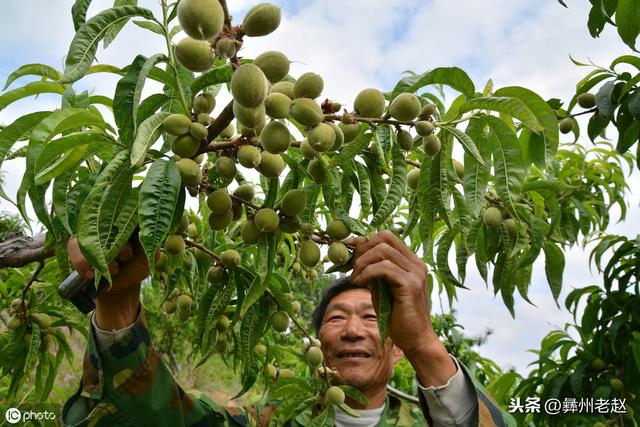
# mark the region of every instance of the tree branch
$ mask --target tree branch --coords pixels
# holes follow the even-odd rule
[[[7,239],[0,243],[0,268],[15,267],[22,267],[33,262],[39,262],[53,256],[54,252],[53,248],[45,248],[44,244],[46,235],[42,234],[31,237],[19,233],[17,234],[9,235]]]

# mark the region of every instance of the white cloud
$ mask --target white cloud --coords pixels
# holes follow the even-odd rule
[[[479,89],[491,77],[496,86],[519,85],[533,89],[544,97],[557,97],[568,101],[575,91],[575,85],[590,69],[576,67],[568,61],[569,53],[581,61],[588,57],[606,66],[617,56],[628,52],[611,28],[606,29],[600,39],[593,40],[588,34],[586,24],[588,9],[585,1],[565,9],[553,2],[535,3],[525,0],[405,0],[346,1],[324,0],[285,3],[282,24],[278,31],[267,37],[246,39],[242,54],[250,58],[265,50],[281,50],[292,60],[292,74],[297,75],[309,71],[320,73],[325,79],[325,96],[346,103],[351,102],[359,90],[372,85],[389,90],[405,69],[420,72],[440,66],[459,66],[467,70]],[[468,285],[472,290],[459,292],[459,301],[456,305],[461,322],[472,335],[491,327],[495,332],[480,352],[503,365],[515,365],[522,373],[533,356],[525,351],[536,347],[552,325],[561,326],[571,318],[565,309],[557,309],[548,289],[542,262],[537,262],[529,296],[538,308],[531,306],[516,295],[516,319],[512,320],[500,298],[494,299],[491,289],[487,290],[470,262]],[[20,64],[31,62],[45,62],[60,68],[73,34],[70,13],[71,2],[50,2],[43,0],[26,0],[22,2],[4,2],[0,21],[1,79]],[[107,51],[98,50],[99,62],[123,66],[128,64],[138,52],[148,55],[165,50],[162,39],[129,24]],[[561,302],[572,286],[580,287],[599,282],[599,277],[588,272],[586,252],[575,249],[568,252]],[[101,74],[83,81],[77,86],[110,96],[115,88],[116,77]],[[18,160],[5,163],[8,193],[14,195],[23,171],[23,165]],[[638,195],[633,195],[627,223],[611,226],[613,231],[633,235],[632,224],[639,224]],[[36,101],[24,100],[0,112],[0,122],[6,123],[32,109]],[[245,0],[233,1],[228,4],[239,23],[247,8],[257,2]],[[93,0],[89,15],[109,6],[111,1]],[[159,13],[156,0],[146,0],[139,3]],[[630,183],[635,190],[640,183],[637,171]],[[6,203],[1,202],[0,209],[9,209]],[[217,111],[225,104],[219,100]],[[48,100],[44,108],[52,108]]]

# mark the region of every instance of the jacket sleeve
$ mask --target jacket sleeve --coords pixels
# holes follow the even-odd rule
[[[420,406],[424,416],[431,427],[516,427],[515,420],[492,400],[481,385],[473,377],[465,366],[458,361],[455,357],[451,356],[459,370],[445,385],[438,387],[424,387],[418,382],[420,391],[419,396]]]
[[[65,403],[62,414],[63,423],[67,426],[155,426],[197,427],[204,426],[233,426],[246,424],[246,419],[239,414],[232,414],[205,396],[198,396],[185,392],[175,380],[156,349],[152,346],[146,321],[141,309],[133,325],[118,332],[116,339],[107,346],[98,344],[97,333],[92,321],[83,363],[82,377],[78,391]]]

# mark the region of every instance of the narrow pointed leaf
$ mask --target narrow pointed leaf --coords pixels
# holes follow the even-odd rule
[[[191,82],[190,87],[192,94],[195,94],[204,89],[210,86],[230,82],[233,71],[231,64],[225,64],[207,71]]]
[[[135,139],[134,139],[131,150],[131,164],[136,167],[140,166],[143,162],[146,154],[149,149],[161,135],[162,129],[162,123],[166,117],[171,114],[167,112],[160,112],[150,117],[146,120],[138,127]]]
[[[537,132],[542,132],[544,128],[531,110],[519,99],[511,97],[494,97],[482,97],[469,100],[460,108],[460,113],[476,110],[489,110],[507,114],[519,120],[528,127]]]
[[[1,95],[0,96],[0,111],[14,102],[27,97],[44,93],[53,93],[63,95],[65,87],[57,82],[41,81],[32,82],[22,87],[14,89]]]
[[[361,134],[357,139],[343,146],[338,155],[332,158],[329,162],[329,168],[335,167],[353,159],[356,155],[360,154],[364,148],[368,146],[370,142],[373,135],[371,132],[366,132]]]
[[[468,134],[454,127],[444,126],[442,128],[447,131],[452,133],[456,138],[462,145],[465,151],[465,153],[474,158],[474,160],[483,166],[487,166],[477,146],[472,137]]]
[[[431,70],[420,75],[416,75],[404,78],[398,83],[392,92],[391,99],[395,98],[399,94],[405,92],[413,93],[425,86],[435,84],[444,84],[456,90],[469,97],[475,93],[475,87],[473,82],[463,70],[457,67],[442,67]]]
[[[640,33],[640,3],[636,0],[618,0],[618,3],[615,16],[618,33],[623,41],[632,49],[636,50],[635,46],[637,37]]]
[[[166,236],[170,227],[176,202],[182,185],[180,173],[174,161],[158,159],[151,166],[143,181],[139,195],[139,201],[138,205],[140,230],[139,238],[149,261],[150,268],[153,269],[155,252]]]
[[[524,163],[520,146],[515,134],[502,120],[492,116],[485,116],[485,120],[490,129],[490,136],[494,161],[496,189],[501,200],[512,215],[517,217],[515,206],[516,201],[520,195],[525,173]]]
[[[407,167],[404,154],[402,150],[397,144],[393,144],[392,151],[392,174],[388,192],[382,204],[372,219],[371,224],[374,227],[379,227],[384,223],[399,205],[402,198],[405,192],[407,172]]]
[[[85,23],[86,19],[86,14],[91,3],[91,0],[76,0],[71,10],[75,31],[76,31]]]
[[[565,258],[561,249],[553,242],[547,241],[544,247],[545,259],[545,271],[554,299],[559,308],[558,301],[562,287],[562,279],[565,263]]]
[[[77,231],[78,241],[81,251],[85,257],[96,269],[95,281],[96,286],[103,275],[111,284],[111,276],[109,272],[107,255],[100,241],[100,224],[103,219],[106,207],[102,200],[105,192],[118,176],[121,170],[126,169],[130,167],[127,161],[129,153],[121,150],[100,174],[94,185],[81,206],[78,221],[78,227]]]
[[[104,37],[103,44],[103,48],[105,49],[114,41],[118,34],[126,24],[128,20],[127,19],[109,27]],[[137,6],[138,0],[114,0],[114,7],[128,5]]]
[[[5,85],[2,90],[6,90],[10,86],[12,82],[21,77],[29,75],[35,75],[50,79],[51,80],[57,80],[61,77],[61,73],[57,70],[50,66],[43,64],[33,63],[35,64],[26,64],[21,66],[10,74],[7,79]]]
[[[528,89],[521,87],[512,86],[499,89],[495,92],[494,96],[503,96],[516,98],[522,101],[534,115],[543,128],[540,134],[533,134],[530,149],[532,159],[535,164],[540,167],[544,167],[555,158],[559,143],[559,136],[558,121],[554,112],[548,104],[536,93]]]
[[[78,30],[71,43],[66,59],[64,74],[59,83],[72,83],[84,76],[89,69],[95,57],[99,41],[103,38],[110,27],[127,20],[132,17],[137,16],[152,20],[153,16],[152,12],[147,9],[134,6],[118,6],[101,12],[82,25]]]
[[[476,216],[486,203],[485,196],[488,181],[490,174],[490,169],[488,165],[491,159],[491,145],[487,133],[484,128],[484,122],[479,119],[472,119],[469,124],[465,132],[477,143],[480,155],[485,162],[484,165],[478,162],[475,157],[466,152],[464,156],[464,177],[463,182],[464,194],[469,208]]]
[[[33,128],[52,113],[47,111],[43,111],[41,112],[36,112],[25,115],[17,119],[12,123],[0,131],[0,169],[7,154],[15,143],[27,137]],[[9,201],[11,201],[6,197],[2,197]]]

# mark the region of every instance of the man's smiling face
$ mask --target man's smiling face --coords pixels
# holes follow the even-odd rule
[[[376,321],[377,317],[372,305],[370,291],[364,288],[347,290],[337,295],[331,300],[324,315],[320,332],[320,339],[326,362],[331,367],[337,369],[341,383],[352,385],[362,391],[368,388],[385,386],[392,374],[393,367],[396,361],[402,357],[402,352],[393,346],[392,341],[388,339],[383,352],[380,346],[380,337]]]

